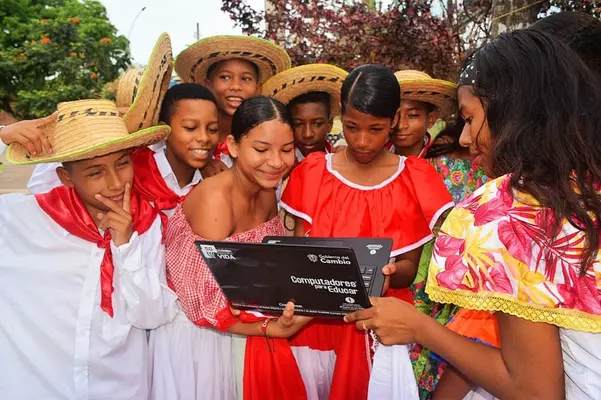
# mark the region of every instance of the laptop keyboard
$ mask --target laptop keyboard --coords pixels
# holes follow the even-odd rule
[[[376,267],[372,266],[361,266],[360,268],[364,284],[367,291],[369,293],[371,287],[371,283],[374,276],[375,275]]]

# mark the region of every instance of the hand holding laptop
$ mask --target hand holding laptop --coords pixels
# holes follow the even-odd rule
[[[264,330],[264,335],[271,338],[288,338],[292,336],[314,318],[314,317],[294,315],[294,302],[289,301],[286,305],[281,316],[279,317],[272,317],[268,318]],[[230,310],[235,317],[239,317],[243,311],[234,308],[230,306]]]
[[[387,291],[389,289],[390,285],[391,276],[392,276],[396,273],[397,269],[396,264],[392,263],[390,263],[383,267],[382,272],[385,276],[385,278],[381,295],[384,295]]]
[[[314,318],[305,316],[294,315],[294,303],[290,301],[286,305],[282,314],[279,318],[271,319],[266,328],[266,336],[274,338],[288,338],[292,336]]]

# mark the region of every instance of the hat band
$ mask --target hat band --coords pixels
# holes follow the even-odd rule
[[[205,57],[198,59],[196,63],[191,67],[191,71],[190,76],[191,81],[195,81],[195,73],[198,66],[206,60],[209,60],[213,58],[229,56],[235,56],[231,58],[239,57],[243,59],[248,59],[248,58],[260,60],[268,65],[274,75],[277,73],[277,68],[273,61],[261,54],[244,51],[228,51],[226,52],[216,52],[212,53]],[[251,62],[253,61],[247,60]]]
[[[286,89],[290,85],[292,88],[293,86],[305,83],[306,84],[316,82],[324,82],[336,83],[342,80],[340,77],[331,77],[316,75],[318,76],[303,77],[299,80],[295,79],[290,82],[285,82],[278,87],[273,90],[271,96],[274,96],[280,92]]]
[[[156,93],[161,76],[165,73],[167,67],[169,62],[167,53],[161,59],[159,67],[153,83],[152,94],[153,95]],[[138,92],[138,90],[140,83],[140,79],[143,73],[136,77],[135,83],[133,91],[132,104],[133,104]],[[144,113],[140,122],[138,123],[137,130],[140,130],[144,128],[144,123],[148,115],[149,109],[147,108]]]
[[[434,91],[428,91],[422,90],[418,91],[406,90],[402,92],[402,93],[406,95],[417,95],[421,96],[425,95],[440,96],[444,97],[446,99],[451,99],[452,97],[447,94],[442,93]]]
[[[69,113],[61,114],[57,115],[57,122],[74,118],[78,116],[98,116],[102,117],[106,116],[113,117],[118,116],[118,113],[113,111],[100,111],[90,108],[80,111],[74,111]]]

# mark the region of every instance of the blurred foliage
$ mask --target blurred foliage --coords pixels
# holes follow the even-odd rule
[[[97,0],[1,0],[0,8],[0,107],[21,119],[41,117],[53,112],[58,102],[102,97],[107,83],[117,79],[121,71],[127,68],[131,62],[128,39],[117,34],[117,29],[109,22],[105,7]]]

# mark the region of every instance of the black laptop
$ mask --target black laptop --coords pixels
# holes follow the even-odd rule
[[[232,242],[197,241],[196,245],[218,284],[234,308],[245,310],[255,310],[265,313],[280,314],[289,300],[295,302],[295,314],[317,316],[341,316],[356,310],[370,307],[369,296],[364,284],[364,280],[354,251],[348,247],[283,244],[240,243]]]
[[[370,238],[326,238],[314,237],[268,236],[263,239],[263,243],[313,246],[334,247],[340,248],[343,247],[353,249],[362,275],[363,280],[369,296],[378,297],[382,295],[383,286],[385,277],[382,272],[382,268],[389,263],[393,243],[392,239]]]

